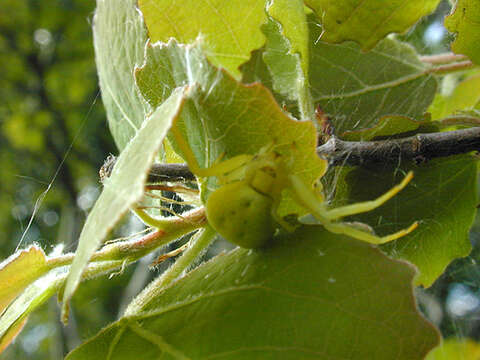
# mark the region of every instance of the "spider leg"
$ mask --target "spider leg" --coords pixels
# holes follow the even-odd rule
[[[326,216],[328,219],[333,220],[341,218],[346,216],[353,215],[370,211],[382,205],[387,201],[393,197],[399,192],[406,187],[413,177],[413,172],[410,171],[399,184],[395,186],[385,193],[377,198],[373,200],[362,202],[357,203],[336,208],[327,211]]]
[[[381,237],[375,235],[366,231],[364,231],[344,223],[327,223],[322,225],[329,231],[334,233],[347,235],[356,239],[364,241],[373,244],[377,245],[386,243],[395,240],[408,234],[414,230],[418,227],[418,222],[415,222],[407,228],[391,234]]]
[[[349,205],[330,210],[326,209],[325,205],[317,200],[312,190],[296,175],[290,175],[289,180],[295,192],[298,201],[309,210],[312,214],[325,228],[331,232],[339,234],[344,234],[363,241],[373,244],[382,244],[402,237],[408,234],[418,227],[418,222],[414,223],[407,228],[386,236],[380,237],[368,232],[342,222],[331,222],[345,216],[357,214],[372,210],[380,206],[404,188],[413,177],[413,173],[409,172],[402,182],[375,200]]]
[[[197,176],[201,177],[218,176],[232,171],[244,165],[252,159],[252,155],[242,154],[243,155],[238,155],[226,160],[215,164],[207,168],[202,168],[200,167],[194,154],[190,147],[185,140],[183,136],[180,132],[176,124],[174,124],[171,129],[177,143],[183,154],[184,159],[186,160],[191,171]]]
[[[303,182],[301,179],[294,175],[289,176],[291,182],[301,202],[310,209],[315,211],[316,214],[323,219],[331,221],[339,219],[343,217],[362,213],[370,211],[380,206],[393,197],[399,192],[406,187],[413,177],[413,172],[410,171],[405,177],[402,182],[374,200],[366,201],[331,209],[327,209],[323,204],[319,204],[311,194],[310,196],[311,191]]]

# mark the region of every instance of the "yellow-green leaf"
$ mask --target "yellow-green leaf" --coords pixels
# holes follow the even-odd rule
[[[428,110],[431,114],[434,120],[440,119],[454,114],[460,111],[464,111],[473,110],[480,101],[480,74],[476,74],[460,82],[449,95],[444,95],[440,93],[436,95],[432,104]]]
[[[456,38],[451,47],[455,53],[467,55],[475,64],[480,64],[480,49],[479,45],[480,41],[480,2],[477,0],[458,0],[451,14],[445,18],[445,27],[451,32],[456,33]]]
[[[217,0],[185,0],[180,3],[172,0],[139,0],[139,7],[143,14],[151,40],[155,42],[159,41],[166,42],[173,37],[181,43],[190,44],[200,37],[207,55],[214,65],[225,68],[236,77],[240,77],[239,66],[250,59],[250,52],[259,48],[265,43],[265,37],[259,27],[266,22],[265,0],[233,0],[229,1]]]
[[[442,345],[439,346],[430,352],[426,358],[426,360],[476,360],[480,358],[480,344],[470,339],[461,339],[451,338],[444,341]]]
[[[387,35],[392,32],[403,33],[413,25],[422,17],[432,12],[441,0],[391,0],[387,1],[377,0],[306,0],[305,3],[315,12],[322,24],[323,34],[320,39],[325,42],[338,43],[348,40],[358,41],[364,51],[371,49]]]
[[[268,13],[272,18],[267,25],[263,27],[267,40],[263,56],[271,74],[275,90],[290,99],[298,101],[302,119],[309,119],[313,117],[314,110],[310,92],[308,79],[309,67],[309,33],[303,0],[274,0],[268,8]]]
[[[2,314],[11,301],[17,297],[29,284],[48,271],[47,259],[42,249],[34,245],[26,249],[18,252],[13,255],[0,264],[0,314]]]

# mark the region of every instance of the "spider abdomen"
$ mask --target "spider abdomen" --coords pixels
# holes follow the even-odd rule
[[[266,244],[273,236],[275,229],[275,224],[271,213],[273,200],[255,190],[245,181],[237,181],[223,186],[212,193],[207,200],[206,209],[207,218],[211,226],[221,235],[229,241],[241,247],[248,248],[257,248]]]

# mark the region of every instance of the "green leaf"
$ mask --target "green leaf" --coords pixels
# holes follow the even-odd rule
[[[475,158],[465,155],[436,160],[420,165],[402,165],[401,169],[375,168],[357,168],[350,170],[342,170],[337,185],[337,199],[351,203],[373,199],[388,190],[395,184],[399,182],[406,172],[412,170],[415,177],[408,186],[384,205],[373,211],[349,218],[356,221],[360,221],[370,225],[377,224],[373,227],[378,234],[391,233],[406,227],[415,221],[419,221],[419,227],[410,234],[391,243],[385,245],[381,248],[396,258],[406,259],[417,266],[420,272],[415,281],[417,285],[430,286],[443,272],[449,263],[454,259],[468,255],[471,249],[468,234],[476,213],[476,201],[477,167]]]
[[[268,8],[269,15],[277,21],[281,26],[281,33],[289,41],[289,52],[292,54],[299,54],[301,66],[304,74],[308,74],[308,62],[309,58],[308,54],[309,48],[308,42],[309,38],[309,33],[303,1],[299,0],[273,0]]]
[[[430,352],[426,358],[426,360],[472,360],[480,358],[480,345],[474,341],[469,339],[463,339],[451,338],[444,341],[442,345],[439,346]]]
[[[84,269],[93,253],[99,246],[112,228],[126,211],[142,197],[147,173],[173,120],[178,114],[183,103],[184,95],[183,89],[179,89],[152,114],[145,122],[134,138],[128,144],[119,156],[111,175],[104,183],[103,190],[88,217],[80,235],[79,243],[66,284],[62,311],[65,318],[68,303],[79,283]]]
[[[106,109],[110,130],[118,148],[122,150],[141,127],[148,111],[148,106],[139,93],[135,85],[133,74],[134,67],[141,64],[143,60],[144,47],[147,40],[147,36],[142,17],[136,8],[137,0],[97,0],[97,8],[95,13],[93,30],[97,69],[99,77],[103,103]]]
[[[7,317],[10,309],[6,310],[7,308],[15,298],[23,296],[27,287],[49,270],[46,257],[42,249],[34,245],[22,250],[21,250],[11,256],[0,264],[0,354],[9,345],[22,329],[27,319],[25,315],[21,320],[10,322],[12,321]],[[16,326],[10,326],[14,322]]]
[[[65,281],[68,271],[68,267],[61,267],[51,271],[28,286],[23,292],[7,309],[0,319],[0,343],[4,346],[8,345],[19,331],[17,325],[23,325],[26,320],[28,315],[37,308],[58,291]]]
[[[409,45],[390,39],[385,39],[375,49],[367,53],[363,53],[357,44],[347,43],[340,45],[332,45],[320,42],[311,45],[310,78],[313,99],[330,118],[338,135],[345,131],[360,130],[374,126],[381,117],[388,115],[397,115],[406,116],[416,119],[423,119],[423,114],[431,103],[436,91],[436,79],[428,73],[428,69],[419,60],[413,49]],[[314,23],[310,28],[314,37],[319,31]]]
[[[181,5],[175,1],[139,0],[139,6],[143,14],[152,42],[160,41],[165,42],[172,38],[186,44],[194,42],[197,38],[201,38],[208,58],[216,66],[225,68],[236,77],[240,77],[239,66],[249,60],[251,51],[260,48],[265,42],[265,38],[260,29],[261,24],[266,23],[265,0],[237,0],[233,1],[213,0],[208,1],[188,0],[182,1]]]
[[[31,283],[44,274],[49,270],[46,257],[42,249],[34,245],[14,254],[0,264],[0,313],[1,315],[13,299],[14,299]]]
[[[311,184],[326,171],[326,161],[320,159],[316,154],[316,130],[311,122],[298,122],[285,114],[268,90],[261,84],[244,85],[238,82],[223,70],[218,70],[202,58],[201,49],[197,46],[183,46],[171,41],[167,45],[157,44],[147,48],[145,65],[136,72],[138,86],[147,100],[154,106],[158,105],[168,90],[188,81],[200,84],[189,92],[189,98],[177,123],[185,140],[193,152],[200,167],[207,168],[214,164],[220,157],[224,160],[243,154],[256,154],[267,146],[283,155],[295,154],[292,163],[292,173],[298,174],[307,184]],[[299,210],[293,204],[292,196],[287,193],[279,209],[279,213],[283,215]],[[184,157],[183,150],[177,147],[173,138],[172,143],[177,153]]]
[[[30,284],[9,306],[0,318],[0,353],[10,343],[21,330],[26,321],[29,314],[35,310],[53,295],[63,287],[68,274],[69,266],[61,266],[51,270],[46,274]],[[98,261],[89,265],[86,273],[88,279],[110,270],[121,267],[123,262],[121,259],[114,261]]]
[[[147,102],[154,108],[160,106],[171,94],[174,89],[181,86],[199,84],[205,88],[207,85],[215,76],[216,69],[210,65],[202,52],[199,41],[192,45],[183,45],[178,43],[172,39],[167,44],[159,43],[153,45],[149,43],[146,48],[145,57],[143,66],[135,69],[136,84]]]
[[[364,51],[371,49],[387,35],[392,32],[403,33],[412,26],[422,17],[434,11],[440,0],[391,0],[387,1],[377,0],[306,0],[305,3],[316,13],[322,24],[323,34],[318,38],[325,42],[336,43],[351,40],[358,42]]]
[[[480,3],[476,0],[458,0],[451,14],[445,18],[444,24],[449,31],[457,34],[455,41],[450,45],[454,53],[467,55],[475,64],[480,64],[480,49],[478,45],[480,41],[480,23],[478,20],[480,17]]]
[[[300,60],[298,54],[290,53],[290,46],[288,40],[281,34],[281,24],[271,19],[262,29],[267,38],[265,49],[263,53],[263,59],[271,75],[273,82],[273,89],[290,100],[299,100],[299,88],[305,84],[305,77],[300,64]]]
[[[460,111],[464,111],[473,110],[480,101],[480,74],[476,74],[460,82],[453,90],[450,94],[446,95],[440,93],[436,95],[434,101],[430,107],[429,110],[434,120],[441,119],[454,114]]]
[[[70,354],[67,360],[98,359],[130,359],[138,355],[138,349],[142,348],[142,360],[167,358],[192,359],[220,358],[225,359],[400,359],[423,359],[426,353],[439,342],[437,331],[418,312],[412,291],[413,268],[404,263],[387,258],[378,249],[359,241],[327,232],[321,226],[302,227],[295,233],[275,238],[277,242],[272,248],[257,251],[237,249],[226,255],[220,256],[194,270],[153,299],[137,315],[123,318],[105,329]]]
[[[289,0],[275,0],[268,8],[268,13],[272,18],[267,25],[262,28],[267,37],[264,55],[264,59],[272,75],[274,83],[274,89],[281,94],[292,100],[298,100],[302,119],[308,119],[312,117],[314,112],[312,102],[308,81],[309,65],[309,47],[308,43],[309,37],[309,33],[303,1],[297,0],[293,1]]]

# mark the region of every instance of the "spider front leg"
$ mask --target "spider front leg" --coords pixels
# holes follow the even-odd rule
[[[381,237],[377,236],[370,232],[361,230],[349,224],[340,222],[338,223],[327,223],[323,225],[326,229],[333,233],[342,234],[376,245],[383,244],[395,240],[404,236],[408,234],[414,230],[418,227],[418,222],[415,222],[407,228],[386,236]]]
[[[399,185],[397,185],[376,199],[336,208],[328,210],[323,203],[318,202],[312,190],[306,186],[304,182],[296,175],[290,175],[289,178],[291,184],[300,203],[311,211],[312,215],[328,230],[334,233],[344,234],[363,241],[374,244],[382,244],[403,237],[417,228],[418,222],[413,223],[410,227],[389,235],[382,237],[377,236],[367,231],[362,230],[346,223],[339,222],[335,222],[343,217],[362,213],[370,211],[380,206],[393,197],[407,185],[413,177],[413,173],[409,172]]]
[[[207,168],[201,168],[192,150],[175,124],[174,124],[170,131],[171,131],[175,138],[176,143],[181,150],[183,156],[186,161],[191,172],[199,177],[221,176],[241,167],[247,163],[252,159],[252,155],[242,154],[243,155],[238,155],[224,161],[221,161],[221,157],[217,159],[216,163]]]

